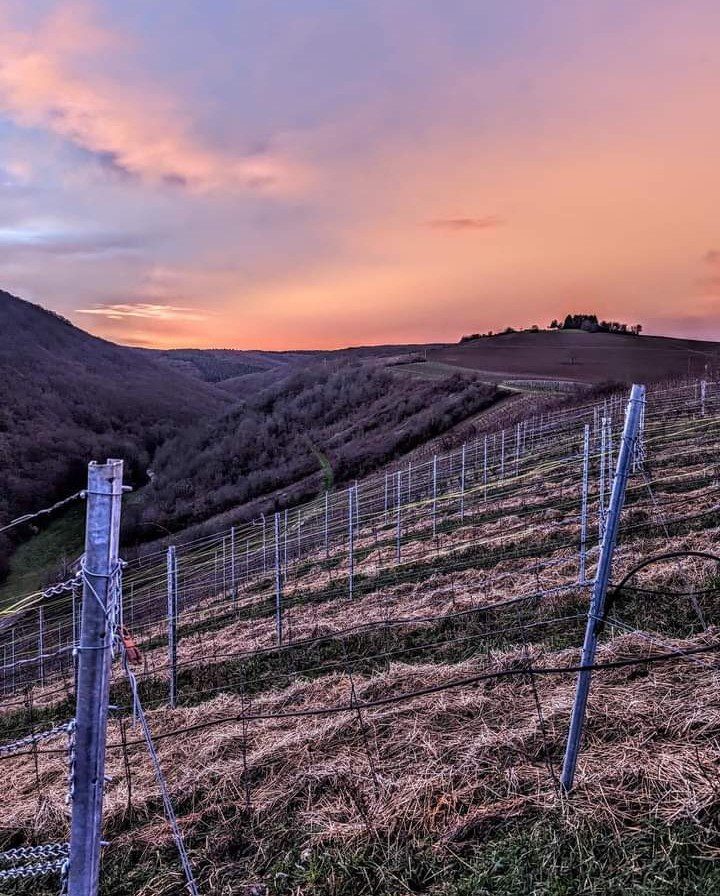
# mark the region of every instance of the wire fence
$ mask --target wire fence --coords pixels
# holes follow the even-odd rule
[[[545,731],[544,711],[534,677],[571,677],[582,671],[607,672],[635,665],[713,662],[720,643],[681,642],[644,633],[648,649],[643,655],[602,658],[590,667],[549,661],[532,653],[536,641],[555,651],[576,650],[587,618],[588,596],[603,535],[624,409],[623,397],[535,417],[463,445],[459,450],[390,470],[271,517],[172,546],[171,559],[164,550],[125,563],[116,622],[128,680],[113,682],[111,700],[121,718],[139,718],[144,737],[123,737],[107,744],[110,753],[226,726],[361,714],[495,681],[519,679],[534,690],[538,724]],[[650,552],[675,542],[709,547],[720,521],[720,470],[716,462],[720,440],[720,383],[694,383],[648,392],[624,510],[616,568],[627,569]],[[19,600],[0,620],[0,692],[1,760],[65,754],[72,765],[72,746],[54,747],[55,740],[73,734],[66,717],[74,696],[81,607],[82,569],[75,576]],[[350,700],[287,707],[278,697],[253,707],[252,699],[336,675],[350,682]],[[186,708],[205,704],[223,693],[241,700],[240,712],[208,711],[208,718],[149,733],[145,713],[171,704]],[[703,594],[717,594],[713,565],[698,561],[680,577],[701,614],[695,634],[706,631],[713,604],[701,607]],[[431,685],[409,687],[389,674],[396,664],[418,662],[449,665],[448,677]],[[388,675],[386,692],[374,696],[362,693],[352,676]],[[654,587],[635,586],[634,598],[676,596],[671,575]],[[63,869],[64,853],[36,855],[39,874]],[[613,632],[639,630],[618,613],[605,621]],[[553,751],[545,745],[543,758],[556,785]],[[451,674],[465,663],[472,663],[471,674]],[[656,614],[640,617],[657,625]],[[187,856],[178,842],[187,874]]]
[[[516,563],[516,575],[542,577],[549,564],[569,566],[574,554],[579,570],[596,549],[601,536],[623,408],[622,396],[613,396],[601,403],[549,414],[518,423],[511,434],[503,430],[422,463],[405,466],[248,525],[176,545],[177,621],[183,638],[193,627],[218,626],[242,619],[266,620],[266,631],[252,633],[256,643],[278,638],[281,625],[286,639],[301,635],[307,605],[317,608],[412,582],[420,575],[464,574],[501,563]],[[695,483],[707,499],[713,498],[704,474],[712,458],[719,401],[717,383],[706,383],[648,393],[643,452],[658,454],[652,474],[667,511],[681,509]],[[0,627],[0,693],[6,696],[32,684],[39,685],[71,668],[79,629],[80,592],[78,575],[38,593],[28,595],[4,612]],[[151,651],[168,633],[167,605],[168,571],[166,551],[128,562],[125,569],[121,621],[138,648]],[[644,524],[654,513],[641,481],[628,490],[628,526]],[[583,427],[589,426],[589,483],[582,499]],[[594,524],[583,536],[583,515]]]

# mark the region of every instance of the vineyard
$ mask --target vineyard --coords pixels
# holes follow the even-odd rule
[[[82,668],[103,653],[111,672],[104,709],[101,688],[92,694],[93,732],[106,731],[100,891],[109,894],[250,894],[493,893],[692,893],[720,882],[712,863],[720,848],[716,819],[720,799],[717,691],[720,642],[718,531],[720,524],[720,384],[702,381],[624,394],[536,416],[442,454],[415,459],[296,507],[126,562],[112,562],[104,574],[81,558],[63,583],[19,598],[0,615],[0,761],[6,789],[0,826],[0,876],[5,894],[78,893],[78,826],[85,822],[79,763],[87,761]],[[102,611],[101,648],[88,642],[88,620],[98,605]]]

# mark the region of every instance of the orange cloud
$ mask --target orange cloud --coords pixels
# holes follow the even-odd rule
[[[498,216],[491,216],[482,217],[464,217],[440,219],[436,219],[429,222],[428,226],[435,229],[441,229],[459,232],[471,230],[482,230],[494,228],[500,226],[504,223]]]
[[[209,315],[201,309],[165,304],[158,304],[137,302],[135,303],[118,303],[97,305],[91,308],[83,308],[75,309],[75,313],[100,316],[110,320],[123,320],[127,318],[139,318],[152,321],[166,321],[170,320],[199,321],[207,319]]]
[[[50,15],[34,33],[15,30],[6,22],[0,21],[0,109],[21,125],[46,129],[95,154],[118,169],[147,180],[202,190],[233,188],[284,192],[296,189],[303,178],[299,170],[284,159],[268,153],[243,157],[204,146],[190,134],[190,123],[172,98],[145,84],[137,87],[103,75],[101,64],[93,67],[91,77],[73,70],[77,59],[89,56],[102,63],[101,52],[121,53],[125,47],[122,38],[90,22],[82,6],[70,5]]]

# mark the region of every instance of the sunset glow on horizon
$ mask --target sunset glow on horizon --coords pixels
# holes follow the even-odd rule
[[[720,208],[717,184],[720,5],[707,0],[504,2],[405,0],[221,0],[37,2],[0,1],[0,288],[53,309],[92,333],[126,344],[155,347],[302,349],[380,343],[457,341],[463,333],[539,324],[575,311],[643,325],[644,332],[720,340]]]

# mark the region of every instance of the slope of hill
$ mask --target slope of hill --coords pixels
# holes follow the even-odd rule
[[[144,353],[152,359],[162,363],[179,372],[215,384],[267,369],[269,365],[260,363],[249,353],[232,350],[212,350],[184,349],[158,350],[144,349]]]
[[[162,447],[153,466],[153,481],[142,493],[142,501],[134,509],[138,534],[157,535],[157,525],[176,531],[232,509],[234,519],[244,519],[311,497],[336,482],[340,484],[361,476],[488,407],[501,398],[501,392],[472,376],[457,374],[437,384],[398,379],[382,367],[366,363],[307,364],[284,377],[246,396],[245,401],[212,423],[189,428]]]
[[[611,381],[619,383],[640,382],[648,383],[678,377],[709,375],[720,370],[720,343],[652,336],[637,336],[609,333],[590,333],[579,330],[527,331],[484,337],[460,344],[428,350],[428,360],[474,370],[498,380],[526,379],[568,380],[583,383]]]
[[[87,461],[95,457],[124,456],[131,481],[144,481],[144,471],[159,444],[188,423],[206,419],[220,412],[231,401],[224,393],[207,384],[167,369],[137,350],[118,346],[87,334],[56,315],[4,292],[0,292],[0,509],[0,521],[46,504],[85,483]]]
[[[178,707],[169,708],[164,556],[130,564],[124,575],[125,616],[143,653],[136,672],[161,763],[203,896],[515,896],[529,892],[540,896],[694,896],[719,886],[717,654],[720,649],[717,564],[713,559],[671,557],[643,570],[620,595],[601,638],[575,790],[561,795],[558,784],[607,491],[605,437],[594,424],[601,410],[617,436],[625,402],[614,400],[529,421],[516,448],[495,434],[486,464],[482,443],[443,459],[436,493],[433,464],[404,473],[388,514],[381,476],[361,483],[355,517],[344,494],[333,496],[328,538],[322,525],[323,502],[297,508],[276,546],[251,525],[244,528],[238,556],[228,554],[228,532],[178,548],[182,612],[178,628]],[[647,468],[631,474],[613,569],[615,584],[645,558],[674,550],[714,550],[720,524],[714,463],[720,441],[720,394],[715,383],[701,406],[695,387],[649,396],[644,443]],[[181,871],[121,670],[116,665],[104,816],[103,894],[183,893]],[[65,840],[67,773],[64,732],[6,758],[9,791],[0,825],[1,847]],[[0,744],[64,721],[72,714],[72,665],[67,650],[48,659],[43,685],[33,662],[36,631],[17,622],[15,646],[32,661],[4,678],[14,688],[0,704]],[[590,427],[587,583],[579,575],[584,423]],[[56,637],[66,639],[71,623],[66,596],[45,609],[66,626]],[[277,581],[284,622],[283,644],[277,645]],[[24,673],[35,686],[32,703],[23,698]],[[17,896],[39,892],[20,881]]]

